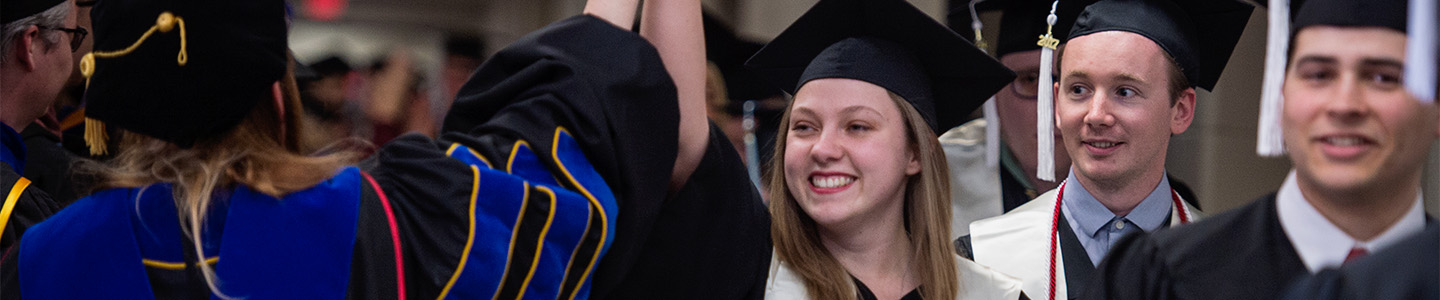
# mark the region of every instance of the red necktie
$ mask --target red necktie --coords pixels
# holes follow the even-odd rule
[[[1368,251],[1364,248],[1358,247],[1354,247],[1356,248],[1352,248],[1346,257],[1342,265],[1347,265],[1353,261],[1368,255]]]

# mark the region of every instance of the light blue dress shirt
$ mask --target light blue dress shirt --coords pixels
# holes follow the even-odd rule
[[[1172,211],[1173,204],[1171,187],[1167,177],[1163,176],[1152,192],[1125,216],[1117,216],[1092,195],[1085,188],[1076,178],[1073,169],[1067,177],[1061,205],[1067,221],[1087,253],[1092,264],[1098,265],[1113,244],[1126,234],[1142,231],[1151,232],[1161,227]]]

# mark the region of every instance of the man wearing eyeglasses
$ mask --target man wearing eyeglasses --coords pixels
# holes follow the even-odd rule
[[[26,149],[25,166],[21,173],[32,181],[31,185],[50,195],[62,208],[79,199],[81,188],[76,186],[71,171],[72,162],[88,153],[83,146],[84,121],[84,111],[81,104],[85,86],[85,82],[77,63],[46,112],[26,127],[14,127],[19,131]],[[89,10],[96,0],[75,0],[76,27],[56,29],[71,35],[72,58],[76,61],[91,51],[91,43],[86,29],[90,27]],[[102,157],[89,157],[95,159],[102,159]]]
[[[68,0],[7,0],[0,3],[0,42],[0,94],[0,201],[0,255],[7,253],[27,228],[56,212],[60,208],[48,195],[30,184],[30,180],[23,177],[26,153],[22,140],[15,128],[24,128],[46,112],[74,69],[72,53],[82,43],[87,31],[76,26],[76,5]],[[0,271],[0,277],[14,276],[14,272]],[[9,292],[13,290],[0,287],[0,291]]]

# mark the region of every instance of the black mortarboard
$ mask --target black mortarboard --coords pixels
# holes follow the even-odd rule
[[[310,64],[309,67],[313,69],[317,76],[324,77],[335,75],[343,75],[352,71],[352,69],[349,64],[339,57],[332,56]]]
[[[1037,42],[1040,36],[1047,34],[1047,18],[1052,8],[1053,0],[1011,0],[1005,7],[1001,16],[996,57],[1001,57],[1007,54],[1041,49]],[[1085,8],[1097,0],[1062,0],[1054,7],[1057,20],[1051,32],[1053,36],[1061,43],[1068,41],[1069,34],[1078,16]]]
[[[781,95],[781,91],[774,88],[760,78],[755,72],[744,67],[745,61],[761,49],[763,45],[737,36],[731,28],[707,12],[703,12],[702,17],[702,22],[704,30],[707,59],[714,63],[719,70],[724,80],[727,93],[731,101],[729,106],[734,108],[732,114],[739,115],[742,102],[746,100],[756,100]]]
[[[1293,18],[1292,32],[1297,32],[1304,27],[1316,25],[1353,26],[1374,26],[1391,28],[1406,33],[1407,13],[1407,1],[1401,0],[1381,0],[1365,1],[1343,0],[1312,0],[1304,1],[1292,0],[1292,8],[1299,7],[1292,12]]]
[[[1015,77],[1014,73],[955,33],[932,19],[913,6],[901,0],[821,0],[747,62],[748,66],[779,88],[793,94],[807,81],[822,78],[849,78],[876,84],[904,98],[919,111],[937,135],[963,122],[968,114]]]
[[[0,3],[0,24],[7,24],[11,22],[37,14],[67,2],[66,0],[6,0]]]
[[[1174,58],[1190,83],[1196,87],[1211,90],[1217,82],[1247,23],[1253,7],[1248,4],[1231,0],[1104,0],[1088,6],[1078,17],[1070,34],[1071,39],[1093,33],[1108,31],[1122,31],[1136,33],[1153,41]]]
[[[89,78],[86,94],[87,118],[187,147],[200,138],[219,135],[237,125],[256,104],[271,97],[269,86],[281,78],[286,69],[287,38],[284,2],[279,0],[154,0],[150,1],[99,1],[90,13],[94,27],[95,51],[82,58],[81,69]]]
[[[485,48],[485,42],[478,36],[461,33],[449,33],[445,40],[445,50],[448,55],[456,55],[476,59],[483,59]]]
[[[970,4],[972,0],[947,0],[947,8],[946,25],[952,30],[974,44],[976,39],[972,24],[980,12],[985,12],[999,10],[1009,3],[1010,0],[981,0],[974,5],[974,11],[972,15]]]
[[[294,67],[294,76],[298,84],[302,85],[321,79],[321,75],[313,68],[304,64],[296,63]]]

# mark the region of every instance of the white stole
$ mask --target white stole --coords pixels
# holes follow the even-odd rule
[[[1057,236],[1053,235],[1056,199],[1059,189],[1054,189],[1003,215],[971,223],[970,233],[974,261],[1002,273],[1021,279],[1024,292],[1032,299],[1048,299],[1049,291],[1051,238],[1057,238],[1055,248],[1061,248]],[[1065,277],[1064,254],[1062,249],[1055,249],[1056,299],[1069,299]],[[1181,202],[1190,222],[1196,222],[1200,217],[1197,210],[1182,200]],[[1170,226],[1180,225],[1179,210],[1172,206]],[[1067,227],[1059,230],[1073,230]]]

